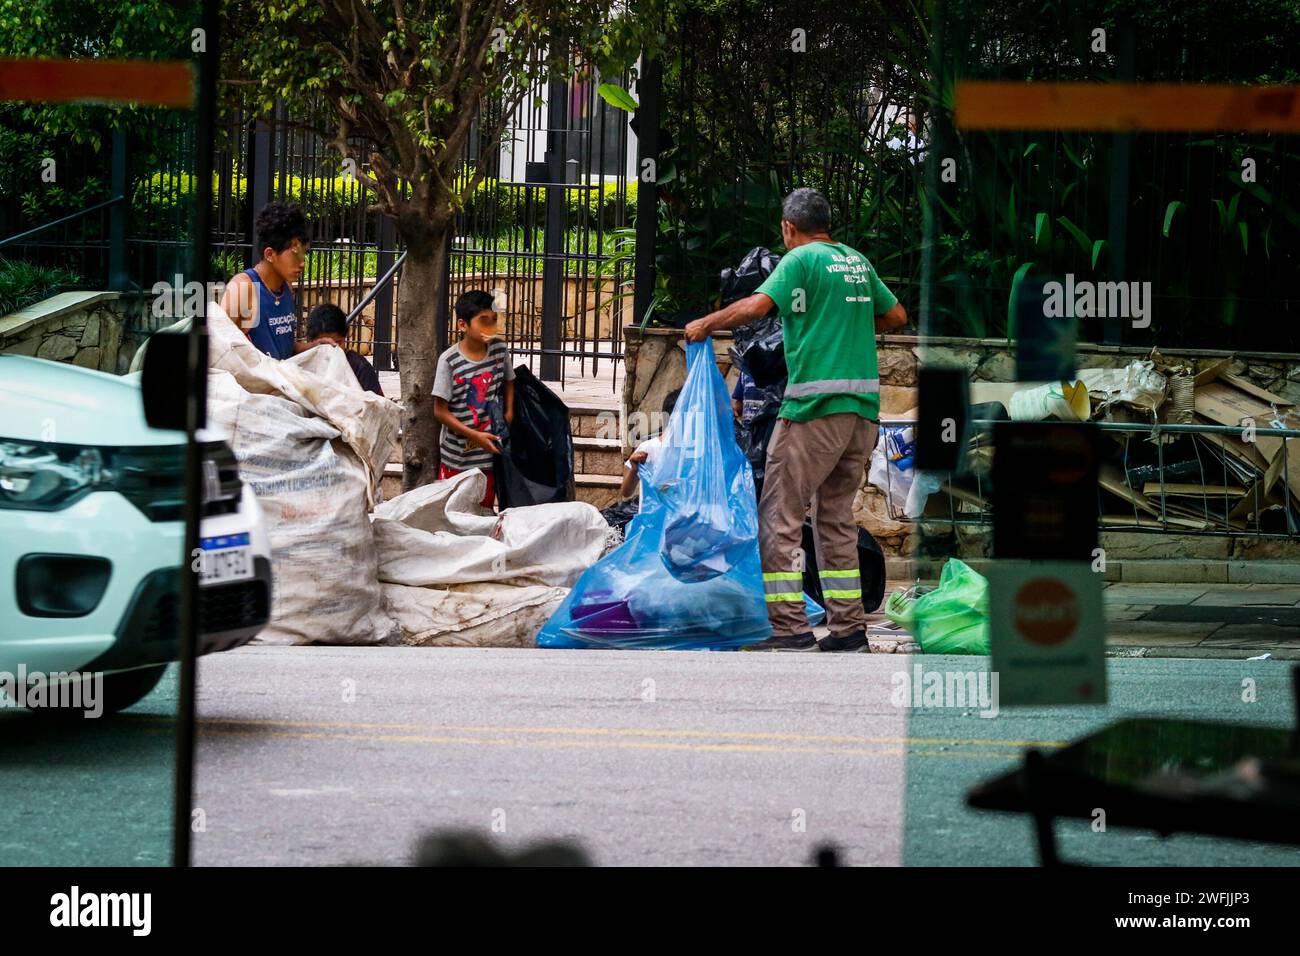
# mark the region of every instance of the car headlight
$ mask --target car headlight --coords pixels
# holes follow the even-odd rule
[[[0,509],[17,510],[55,511],[68,507],[92,491],[117,491],[152,521],[179,520],[183,515],[183,481],[185,446],[175,445],[136,447],[100,447],[46,443],[0,438]]]
[[[112,476],[99,449],[91,447],[63,446],[22,441],[0,440],[0,508],[45,510],[63,507],[100,485],[111,484]]]

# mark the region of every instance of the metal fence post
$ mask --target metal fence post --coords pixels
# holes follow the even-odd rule
[[[562,302],[564,278],[563,243],[566,190],[564,186],[566,171],[567,88],[563,81],[552,80],[548,86],[548,133],[546,154],[547,176],[544,240],[540,378],[545,381],[558,381],[561,377],[562,357],[558,354],[561,348]]]
[[[394,286],[397,280],[395,276],[377,296],[374,305],[374,320],[372,340],[372,356],[375,367],[380,370],[388,371],[392,370]],[[392,264],[396,237],[394,220],[387,216],[380,216],[376,274],[378,278],[386,275]]]
[[[637,156],[636,174],[638,179],[636,213],[636,234],[633,321],[643,321],[653,302],[656,279],[656,251],[658,206],[657,189],[657,155],[659,147],[660,97],[662,82],[662,64],[657,60],[644,60],[636,86],[639,106],[636,112]]]
[[[108,289],[114,291],[126,291],[129,283],[126,266],[126,248],[128,203],[122,200],[109,208],[109,236]],[[112,143],[110,198],[125,197],[127,188],[127,140],[125,128],[120,125],[113,129]]]
[[[1113,281],[1126,281],[1127,232],[1129,209],[1131,153],[1131,133],[1114,134],[1110,186],[1108,243],[1109,275]],[[1117,72],[1119,82],[1131,82],[1134,76],[1134,57],[1135,41],[1133,23],[1125,21],[1120,24]],[[1126,318],[1109,315],[1104,319],[1103,341],[1110,344],[1120,344],[1124,341]]]
[[[249,140],[249,156],[245,166],[248,177],[246,195],[249,206],[246,219],[249,250],[247,266],[252,267],[261,257],[261,250],[257,248],[256,221],[257,214],[270,200],[272,176],[271,169],[272,156],[270,127],[265,118],[254,119],[253,133]]]

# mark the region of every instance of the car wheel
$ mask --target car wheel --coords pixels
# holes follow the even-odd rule
[[[166,664],[102,675],[101,703],[103,715],[115,713],[137,703],[150,693],[158,684],[166,670]],[[83,717],[84,708],[43,706],[31,708],[33,712],[53,717]]]

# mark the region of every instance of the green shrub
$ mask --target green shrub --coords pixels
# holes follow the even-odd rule
[[[74,272],[63,267],[48,267],[21,260],[0,259],[0,316],[11,314],[79,283],[81,278]]]
[[[492,225],[496,234],[526,226],[528,193],[532,194],[532,226],[541,228],[545,222],[547,189],[543,188],[504,185],[497,179],[486,177],[477,185],[463,209],[465,227],[478,232]],[[627,183],[625,193],[621,196],[616,182],[603,182],[599,189],[566,189],[566,229],[583,228],[596,229],[598,222],[603,231],[634,223],[638,182],[634,180]]]
[[[156,171],[137,181],[132,202],[133,232],[180,237],[191,225],[195,186],[193,174]],[[282,187],[285,201],[294,202],[300,205],[309,223],[338,219],[354,209],[361,200],[362,184],[343,176],[310,178],[292,175],[277,174],[271,193],[272,197],[280,197]],[[232,180],[231,186],[236,202],[241,202],[247,190],[246,179],[239,177]],[[218,182],[214,179],[212,193],[214,206],[218,198]]]

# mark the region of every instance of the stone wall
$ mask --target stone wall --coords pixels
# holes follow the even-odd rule
[[[64,362],[115,374],[124,374],[141,343],[154,331],[158,323],[150,316],[148,299],[138,294],[90,291],[62,293],[0,319],[0,353],[23,355]]]
[[[1006,339],[930,338],[923,343],[915,336],[884,336],[880,341],[878,360],[882,386],[881,413],[884,420],[917,407],[917,370],[919,363],[964,367],[971,376],[973,400],[979,401],[979,384],[1015,382],[1014,354]],[[883,493],[865,482],[854,503],[857,522],[874,536],[888,556],[910,556],[920,552],[967,557],[987,557],[991,550],[991,526],[926,520],[925,534],[918,534],[916,522],[890,518]],[[1102,531],[1101,542],[1110,558],[1191,558],[1207,560],[1289,560],[1300,558],[1300,541],[1124,531]],[[664,395],[683,384],[685,373],[683,334],[679,330],[625,328],[625,374],[622,396],[625,412],[659,412]],[[1200,349],[1160,349],[1166,360],[1202,367],[1232,357],[1231,371],[1290,401],[1300,404],[1300,356],[1278,353],[1234,353]],[[1079,344],[1079,368],[1117,368],[1148,355],[1147,349]],[[713,336],[720,367],[731,386],[737,374],[726,351],[731,343],[730,332]]]

